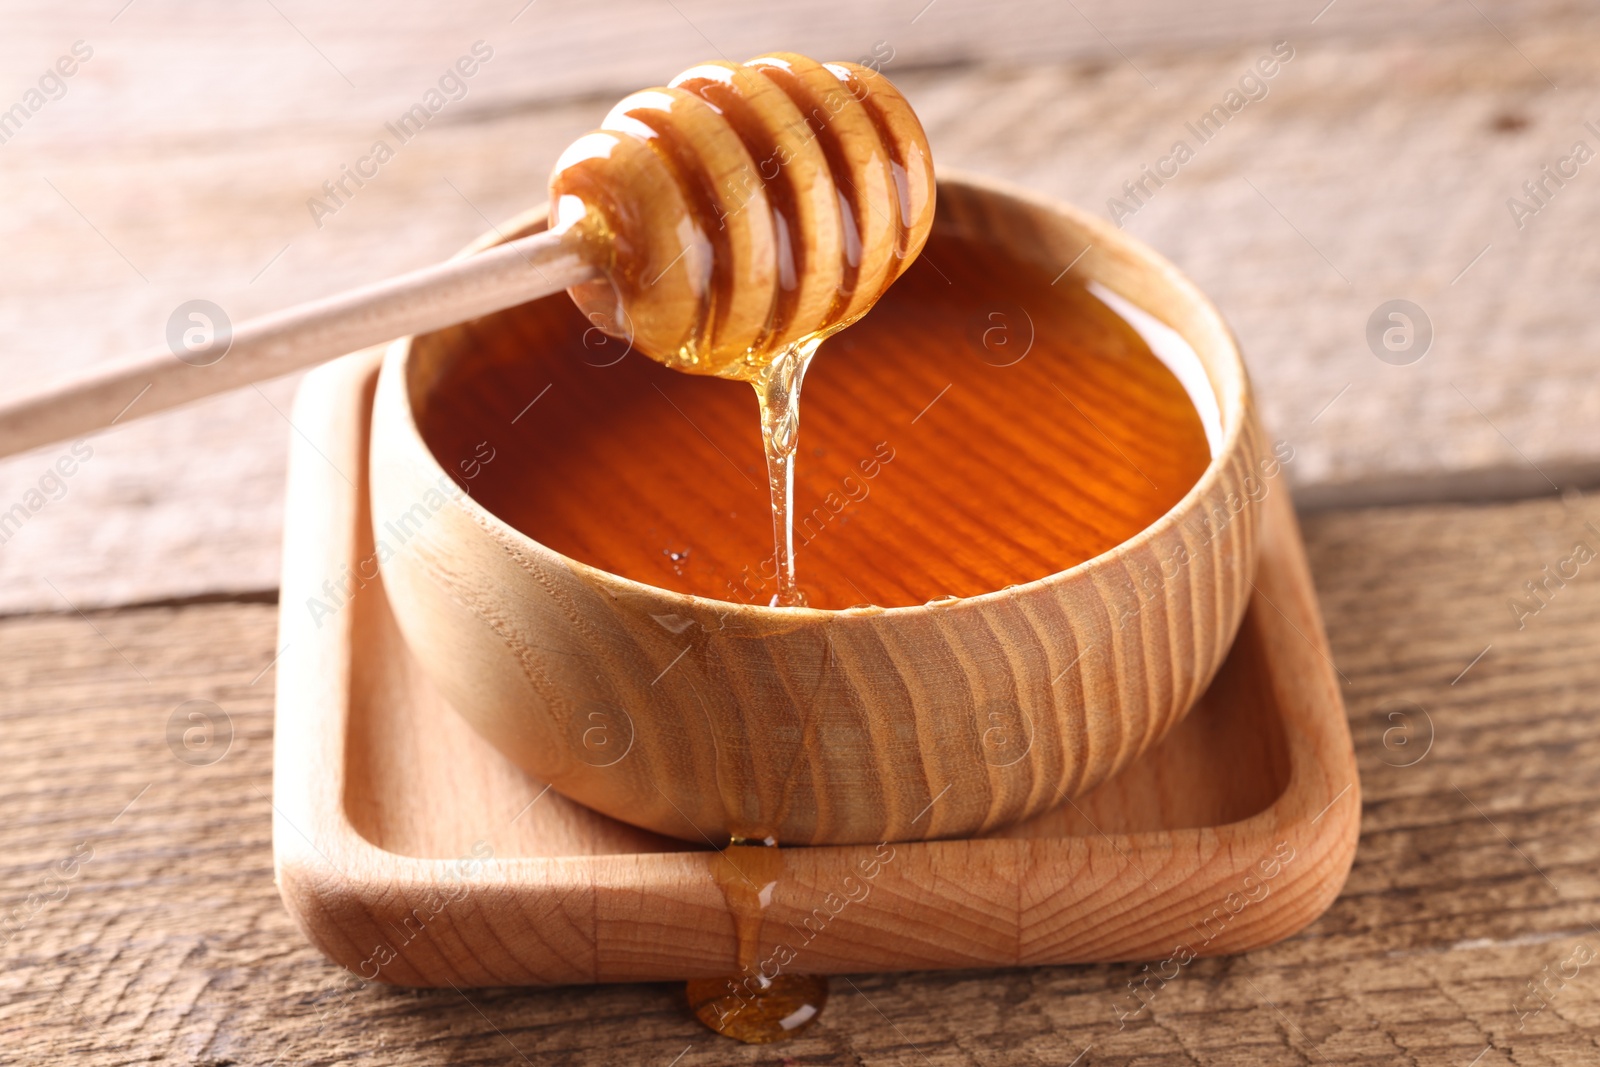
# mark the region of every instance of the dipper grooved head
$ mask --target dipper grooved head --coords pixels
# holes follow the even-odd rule
[[[577,233],[604,277],[568,290],[590,321],[668,366],[695,373],[750,379],[786,347],[825,337],[861,317],[920,252],[932,226],[935,178],[925,135],[910,105],[885,76],[853,63],[820,63],[792,53],[773,53],[742,64],[714,62],[693,67],[664,87],[633,93],[614,107],[599,129],[580,138],[559,159],[551,176],[552,228]]]

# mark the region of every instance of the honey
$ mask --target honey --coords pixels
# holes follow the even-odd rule
[[[1144,337],[1151,330],[1113,294],[1053,265],[1021,260],[997,247],[934,230],[924,253],[859,322],[822,342],[804,377],[806,414],[794,468],[794,560],[810,607],[916,606],[941,597],[968,597],[1043,578],[1103,553],[1150,525],[1183,498],[1205,469],[1212,452],[1207,426],[1184,384]],[[506,459],[456,477],[479,502],[530,536],[573,559],[653,586],[735,603],[770,604],[784,569],[775,558],[765,459],[748,390],[714,378],[677,373],[593,332],[592,324],[565,302],[547,301],[461,327],[518,337],[516,346],[483,346],[473,360],[450,364],[417,417],[436,456],[472,456],[485,439]]]
[[[753,377],[760,414],[760,433],[767,466],[768,489],[773,528],[773,592],[769,605],[786,607],[805,606],[808,601],[798,584],[793,546],[793,517],[795,458],[799,440],[800,395],[805,373],[821,339],[815,339],[787,348]]]
[[[690,980],[685,991],[690,1007],[698,1019],[715,1032],[751,1045],[787,1040],[812,1023],[820,1013],[829,994],[826,977],[790,973],[785,969],[792,960],[776,955],[764,960],[760,956],[764,912],[770,908],[783,871],[782,854],[773,841],[757,843],[737,839],[711,860],[713,873],[735,923],[737,972],[730,977]]]
[[[579,139],[558,160],[550,181],[555,234],[575,244],[603,275],[569,290],[580,310],[597,328],[675,370],[745,380],[757,391],[773,526],[773,606],[803,606],[806,600],[795,581],[792,516],[801,385],[819,342],[860,318],[915,258],[925,241],[933,211],[933,168],[921,126],[902,95],[879,73],[850,63],[821,63],[793,53],[774,53],[741,64],[714,62],[693,67],[666,86],[631,94],[610,111],[600,129]]]

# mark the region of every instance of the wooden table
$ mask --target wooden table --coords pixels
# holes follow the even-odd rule
[[[0,1062],[171,1063],[967,1063],[1527,1065],[1600,1061],[1600,561],[1531,599],[1526,588],[1600,540],[1600,506],[1581,495],[1600,471],[1600,324],[1592,313],[1600,171],[1586,165],[1519,231],[1504,202],[1583,140],[1599,148],[1600,22],[1561,3],[1392,5],[1346,0],[1321,12],[1237,0],[1202,12],[1167,3],[986,6],[775,5],[764,35],[726,4],[633,5],[601,17],[574,5],[389,6],[383,15],[280,2],[234,17],[121,0],[93,11],[19,10],[0,44],[0,103],[7,106],[76,40],[93,41],[94,57],[0,151],[10,212],[0,222],[0,365],[10,386],[153,341],[178,301],[204,295],[246,315],[432,260],[535,199],[553,154],[625,89],[661,80],[715,49],[740,57],[780,43],[849,59],[892,48],[888,69],[922,110],[939,156],[1099,208],[1283,38],[1297,50],[1273,84],[1127,222],[1212,291],[1247,348],[1271,432],[1296,445],[1293,478],[1362,769],[1363,838],[1345,894],[1302,935],[1248,956],[1194,962],[1122,1030],[1115,1013],[1143,964],[839,978],[824,1019],[793,1044],[752,1050],[713,1037],[688,1016],[676,985],[422,993],[368,986],[353,993],[290,924],[272,885],[269,816],[277,542],[289,383],[277,383],[95,437],[90,458],[0,551]],[[371,186],[317,230],[304,202],[477,38],[496,43],[483,77]],[[1422,304],[1436,331],[1429,355],[1404,367],[1375,359],[1363,335],[1372,310],[1393,297]],[[168,738],[191,700],[215,703],[233,734],[224,757],[204,767],[179,761]],[[0,511],[23,499],[64,448],[0,464]],[[629,26],[627,46],[591,61],[608,24]]]

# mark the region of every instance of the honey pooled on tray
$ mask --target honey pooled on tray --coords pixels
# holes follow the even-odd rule
[[[931,159],[919,121],[888,78],[852,63],[821,63],[787,52],[736,64],[716,61],[694,67],[665,87],[636,92],[615,106],[598,130],[576,141],[558,160],[550,184],[555,233],[578,235],[604,274],[569,291],[589,322],[676,370],[748,381],[757,393],[774,535],[774,605],[803,605],[793,558],[792,496],[802,383],[819,342],[861,317],[919,254],[932,221],[934,189]]]

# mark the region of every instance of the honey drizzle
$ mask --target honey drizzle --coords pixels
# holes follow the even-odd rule
[[[783,857],[776,844],[746,843],[748,839],[734,838],[726,849],[717,854],[713,862],[714,875],[734,917],[737,941],[737,961],[740,972],[759,972],[759,942],[763,921],[762,914],[769,905],[783,870]]]
[[[774,561],[776,565],[776,589],[770,606],[798,607],[807,605],[806,597],[797,584],[793,539],[794,462],[798,442],[801,388],[805,372],[821,340],[817,338],[786,349],[770,362],[753,381],[760,409],[762,439],[765,452],[774,535]]]
[[[771,837],[761,841],[735,837],[726,849],[711,858],[710,868],[734,921],[738,973],[731,977],[689,980],[685,990],[692,1011],[710,1030],[751,1045],[769,1043],[793,1037],[819,1015],[829,992],[826,977],[790,974],[782,970],[787,960],[777,951],[767,960],[761,959],[761,939],[765,911],[770,907],[783,872],[783,856]]]
[[[794,464],[798,444],[801,389],[805,373],[823,339],[855,320],[841,318],[851,305],[860,274],[862,235],[857,213],[865,202],[865,195],[854,187],[841,147],[826,122],[816,122],[810,98],[791,71],[762,67],[759,71],[777,83],[800,109],[822,151],[838,196],[843,274],[825,328],[780,351],[776,357],[763,361],[766,352],[752,353],[745,366],[754,365],[755,374],[749,377],[758,397],[774,534],[775,591],[770,607],[803,607],[808,602],[797,581],[793,536]],[[894,158],[889,135],[877,115],[841,81],[841,89],[866,113],[887,157]],[[793,201],[795,191],[785,188],[786,197],[771,197],[776,182],[768,181],[769,201],[776,227],[786,227],[778,200]],[[910,234],[903,213],[896,210],[894,226],[899,263]],[[882,288],[886,290],[900,272],[892,268]],[[897,189],[893,203],[899,205],[900,197]]]
[[[619,245],[653,249],[663,243],[650,226],[668,225],[683,250],[652,278],[613,269],[608,275],[609,298],[594,282],[573,288],[573,297],[597,328],[634,344],[634,320],[644,328],[639,347],[652,358],[678,369],[747,381],[757,390],[773,527],[776,587],[771,606],[805,606],[796,578],[792,514],[801,383],[819,343],[863,315],[905,268],[911,239],[910,189],[897,136],[864,80],[865,71],[850,64],[819,64],[798,55],[774,54],[740,65],[712,63],[691,69],[666,89],[646,90],[619,103],[596,134],[605,144],[565,153],[550,181],[555,202],[574,200],[580,208],[562,223],[583,228],[588,244],[614,253]],[[584,196],[609,204],[608,184],[620,178],[627,190],[642,192],[653,182],[669,186],[670,223],[647,223],[618,207],[592,208]],[[752,229],[753,260],[741,267],[727,219],[757,201],[770,213],[770,252],[762,226]],[[749,301],[765,295],[765,324],[752,331],[755,308]],[[741,308],[735,337],[724,337],[736,304]],[[715,170],[699,153],[717,145]],[[883,262],[883,240],[892,241],[893,262]],[[682,268],[675,265],[691,250],[702,254]],[[890,107],[902,98],[885,80]]]

